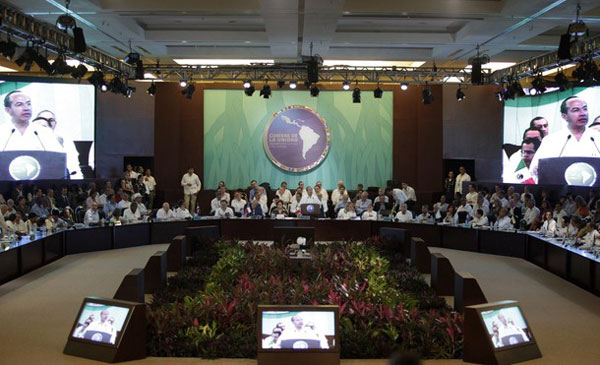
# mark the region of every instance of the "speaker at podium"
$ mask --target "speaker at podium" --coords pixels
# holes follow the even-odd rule
[[[38,151],[6,151],[0,152],[0,180],[34,180],[57,179],[68,179],[70,176],[66,166],[66,153],[62,152]]]
[[[555,158],[547,158],[539,160],[538,169],[538,184],[545,185],[569,185],[595,187],[600,186],[600,179],[597,178],[600,174],[600,158],[586,157],[559,157]]]

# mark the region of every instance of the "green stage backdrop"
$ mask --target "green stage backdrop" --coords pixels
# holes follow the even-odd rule
[[[340,178],[349,189],[355,189],[359,182],[367,186],[385,186],[387,180],[392,179],[393,99],[392,92],[384,92],[382,99],[375,99],[372,92],[362,92],[362,103],[353,103],[350,91],[322,91],[318,97],[311,97],[309,91],[281,91],[275,89],[269,99],[261,98],[257,89],[252,97],[246,96],[242,90],[204,90],[204,187],[214,189],[220,180],[224,180],[229,188],[245,188],[253,178],[260,182],[269,182],[272,187],[278,187],[282,180],[287,181],[290,188],[295,187],[300,179],[307,185],[312,185],[320,179],[326,189],[333,189]],[[319,166],[311,171],[296,173],[283,170],[274,165],[266,155],[263,145],[263,132],[272,115],[284,107],[295,104],[307,106],[317,111],[328,124],[331,134],[330,152]]]

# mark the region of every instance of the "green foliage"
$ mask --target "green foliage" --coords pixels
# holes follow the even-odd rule
[[[311,251],[313,260],[302,264],[290,259],[285,250],[258,245],[219,241],[199,252],[177,276],[170,279],[167,286],[157,293],[149,311],[149,351],[152,356],[183,356],[249,358],[256,356],[256,312],[258,304],[334,304],[340,307],[341,352],[343,358],[382,358],[397,350],[416,352],[427,358],[456,358],[462,354],[462,317],[448,308],[442,298],[437,298],[416,270],[406,265],[403,257],[376,241],[366,243],[346,242],[314,247]]]

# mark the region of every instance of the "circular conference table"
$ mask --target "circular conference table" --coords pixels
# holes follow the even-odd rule
[[[315,241],[363,240],[380,235],[380,228],[397,228],[407,230],[403,249],[410,245],[410,238],[418,237],[424,240],[427,246],[445,248],[521,258],[529,261],[600,296],[600,259],[592,254],[569,246],[565,247],[561,242],[529,232],[504,231],[485,229],[476,229],[458,226],[411,223],[400,223],[385,221],[358,221],[322,219],[287,219],[283,220],[267,219],[216,219],[209,217],[199,220],[140,223],[127,225],[96,227],[63,230],[49,235],[22,238],[9,244],[0,253],[0,285],[67,255],[79,253],[171,242],[176,235],[187,235],[189,239],[204,235],[203,231],[211,230],[212,238],[251,240],[274,240],[276,227],[314,227]]]

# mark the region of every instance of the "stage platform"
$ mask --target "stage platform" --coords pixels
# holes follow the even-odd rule
[[[90,295],[112,296],[124,275],[132,268],[143,266],[150,255],[157,251],[166,249],[167,245],[150,245],[138,247],[69,255],[8,283],[0,286],[0,316],[2,323],[0,334],[0,364],[99,364],[92,361],[63,355],[62,351],[71,325],[83,298]],[[469,271],[476,277],[489,300],[514,299],[521,302],[544,357],[527,363],[534,364],[596,364],[600,356],[600,348],[593,343],[600,325],[600,298],[523,259],[498,256],[439,248],[430,248],[434,252],[441,252],[449,258],[456,269]],[[132,363],[138,364],[195,364],[218,365],[254,365],[257,361],[241,359],[226,359],[216,360],[150,358]],[[342,365],[386,365],[386,360],[343,360]],[[425,364],[461,364],[460,360],[425,361]]]

